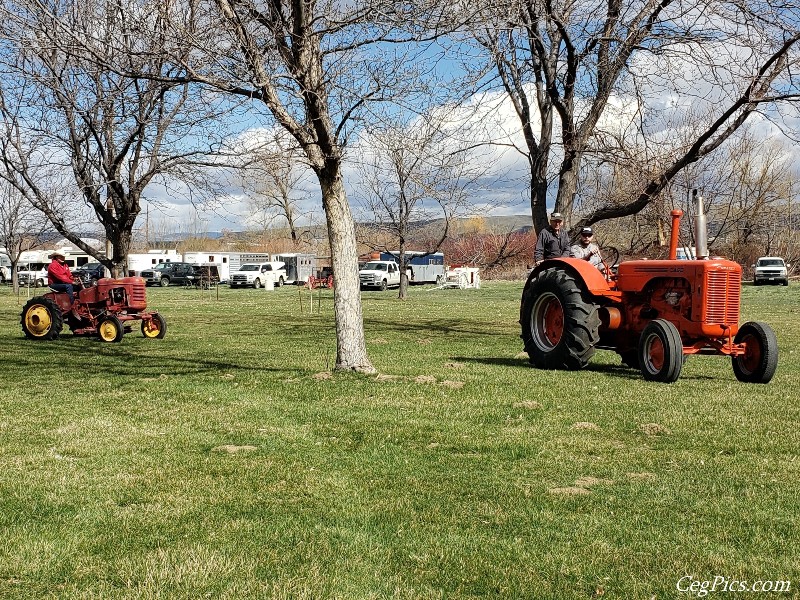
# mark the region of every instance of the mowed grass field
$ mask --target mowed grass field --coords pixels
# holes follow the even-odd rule
[[[621,367],[616,354],[600,350],[584,372],[537,371],[520,354],[518,306],[522,283],[497,282],[475,291],[412,288],[409,301],[399,302],[394,291],[363,293],[367,347],[380,376],[331,373],[335,351],[332,292],[311,295],[298,289],[205,291],[148,288],[148,302],[165,316],[169,328],[164,340],[147,340],[136,330],[117,345],[65,334],[53,343],[25,340],[18,321],[23,302],[2,286],[0,293],[0,598],[663,598],[694,597],[676,588],[693,580],[791,581],[790,592],[757,596],[799,597],[800,581],[800,287],[743,287],[743,320],[765,320],[776,329],[781,355],[774,381],[762,386],[740,384],[723,357],[691,357],[676,384],[645,383],[639,372]]]

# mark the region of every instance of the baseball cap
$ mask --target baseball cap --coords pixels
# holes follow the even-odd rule
[[[592,227],[583,227],[581,230],[581,235],[586,235],[590,236],[593,235],[593,230],[590,228]]]
[[[562,221],[564,220],[562,214],[557,212],[553,212],[550,216],[550,220],[553,221]]]

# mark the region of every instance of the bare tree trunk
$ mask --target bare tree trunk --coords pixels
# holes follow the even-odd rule
[[[372,373],[377,372],[368,359],[364,334],[358,270],[358,257],[354,222],[344,187],[341,172],[341,163],[337,161],[329,161],[327,168],[318,174],[327,222],[332,259],[332,267],[336,282],[334,298],[337,345],[336,370],[350,370],[362,373]]]

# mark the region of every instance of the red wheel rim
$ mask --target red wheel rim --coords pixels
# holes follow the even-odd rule
[[[755,336],[751,335],[747,335],[741,340],[745,345],[745,353],[739,357],[739,363],[747,372],[752,373],[757,369],[760,363],[762,351],[759,339]]]
[[[649,342],[648,355],[650,363],[655,371],[659,371],[663,368],[665,359],[664,354],[664,346],[662,340],[657,336],[652,336]]]
[[[561,304],[556,298],[551,298],[543,308],[542,316],[543,334],[553,347],[559,343],[563,334],[564,326],[564,313]]]

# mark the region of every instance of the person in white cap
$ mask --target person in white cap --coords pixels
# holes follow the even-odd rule
[[[550,225],[546,228],[539,232],[534,252],[534,257],[535,265],[540,264],[543,260],[551,258],[566,257],[570,257],[570,242],[568,233],[563,228],[563,217],[561,213],[555,212],[550,215]]]
[[[601,270],[603,269],[603,264],[599,248],[595,242],[594,244],[593,231],[590,227],[583,227],[580,234],[579,242],[571,247],[571,256],[575,258],[586,260],[591,264]]]

